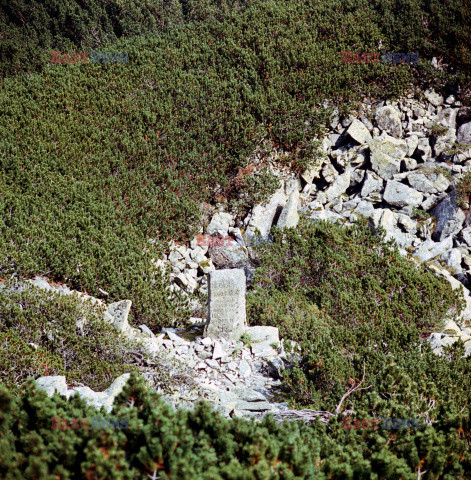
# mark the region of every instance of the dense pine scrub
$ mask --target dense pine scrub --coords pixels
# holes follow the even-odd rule
[[[468,439],[471,432],[469,428],[471,380],[470,358],[463,358],[464,346],[457,343],[450,348],[445,358],[438,357],[424,340],[430,332],[443,328],[443,321],[461,310],[463,302],[446,281],[437,278],[426,267],[401,256],[394,243],[384,241],[383,234],[375,237],[361,221],[349,228],[323,222],[312,224],[303,220],[297,230],[274,231],[274,245],[258,247],[261,266],[253,280],[253,286],[248,295],[248,314],[251,325],[277,325],[283,337],[300,342],[302,359],[300,366],[287,373],[284,386],[293,406],[335,412],[340,404],[339,411],[360,418],[386,417],[420,419],[436,428],[461,428]],[[340,402],[345,393],[355,385],[361,388]]]
[[[15,283],[13,279],[5,289],[0,289],[0,364],[1,380],[10,390],[18,392],[29,376],[36,378],[47,375],[65,375],[67,381],[71,384],[79,382],[98,390],[104,390],[121,374],[138,369],[134,356],[135,347],[115,331],[113,327],[102,322],[103,309],[84,302],[75,296],[67,296],[43,291],[33,286],[21,292],[9,293]],[[77,322],[86,321],[81,331],[77,327]]]
[[[335,99],[343,112],[356,106],[364,95],[388,97],[399,95],[417,81],[445,86],[446,75],[427,75],[429,61],[414,65],[342,64],[342,50],[377,51],[381,39],[383,48],[399,51],[418,50],[424,57],[443,47],[453,52],[461,38],[467,10],[453,1],[446,18],[453,24],[446,36],[437,34],[451,25],[439,22],[444,6],[398,2],[394,8],[381,2],[288,2],[258,1],[239,4],[200,2],[88,2],[86,7],[74,2],[4,2],[0,21],[3,25],[2,60],[16,72],[24,65],[28,74],[4,77],[0,85],[0,273],[43,274],[101,298],[100,288],[110,293],[108,300],[131,298],[136,320],[153,328],[181,323],[188,315],[185,301],[167,292],[168,279],[153,274],[150,261],[167,248],[166,240],[187,240],[197,231],[201,202],[221,198],[233,205],[241,205],[241,198],[250,198],[251,205],[271,191],[272,181],[256,195],[243,195],[249,185],[235,181],[241,168],[246,167],[252,152],[263,144],[267,154],[275,148],[288,152],[283,161],[298,172],[316,160],[316,139],[331,114],[323,106],[325,99]],[[51,64],[51,50],[86,51],[93,49],[129,54],[127,64]],[[383,22],[404,10],[404,21]],[[159,239],[152,247],[149,238]]]
[[[174,411],[145,387],[140,379],[132,378],[116,401],[111,415],[93,410],[77,397],[68,402],[57,395],[50,399],[32,383],[17,399],[0,386],[0,476],[5,480],[38,478],[42,480],[95,478],[132,479],[151,478],[189,480],[260,480],[264,479],[331,480],[359,479],[416,480],[419,472],[428,472],[425,478],[468,479],[471,466],[466,436],[469,432],[469,418],[461,422],[457,419],[411,430],[344,430],[340,420],[334,419],[326,426],[321,422],[308,427],[300,423],[291,422],[280,425],[269,416],[260,423],[239,419],[225,419],[202,403],[193,411]],[[126,428],[92,428],[97,417],[120,421]]]

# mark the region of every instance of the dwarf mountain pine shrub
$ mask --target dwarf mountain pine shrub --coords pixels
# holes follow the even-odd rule
[[[437,278],[423,266],[418,266],[410,260],[401,256],[394,243],[384,241],[384,232],[378,236],[373,235],[366,225],[359,223],[349,229],[325,222],[313,224],[303,219],[297,229],[274,231],[274,245],[258,247],[261,268],[256,272],[247,301],[249,324],[278,326],[282,336],[299,342],[303,351],[303,359],[300,366],[289,373],[285,381],[286,393],[294,404],[322,410],[334,411],[345,393],[363,380],[362,386],[367,388],[349,396],[342,408],[371,416],[392,414],[425,417],[431,422],[445,422],[456,416],[461,409],[468,415],[469,389],[471,381],[470,360],[450,354],[448,361],[433,354],[428,344],[422,341],[431,331],[442,328],[444,318],[462,308],[463,302],[446,281]]]
[[[262,199],[254,191],[260,179],[248,180],[242,192],[232,183],[255,150],[265,141],[284,154],[283,163],[298,171],[313,163],[317,155],[316,141],[332,111],[323,102],[331,97],[344,114],[366,96],[398,96],[423,77],[422,67],[342,64],[341,51],[354,46],[362,51],[375,51],[381,39],[388,42],[383,47],[398,51],[433,50],[439,38],[445,49],[455,48],[465,17],[459,17],[460,0],[448,9],[455,22],[450,35],[440,37],[443,7],[430,8],[409,0],[400,4],[412,17],[394,21],[395,10],[379,1],[370,4],[357,0],[348,5],[337,0],[284,2],[260,0],[248,3],[186,2],[87,2],[3,2],[0,17],[3,57],[15,73],[27,57],[32,59],[26,75],[7,76],[0,85],[0,270],[1,274],[46,275],[103,299],[99,289],[109,292],[108,302],[130,297],[136,320],[153,328],[181,324],[188,315],[188,302],[177,293],[168,294],[169,278],[156,276],[151,261],[168,248],[167,240],[188,240],[198,231],[199,203],[214,200],[217,193],[248,205]],[[53,50],[97,48],[127,52],[130,60],[125,64],[51,64],[45,57]],[[150,249],[148,238],[159,240]]]
[[[127,340],[109,325],[102,321],[104,311],[103,307],[95,306],[75,295],[62,295],[56,292],[45,291],[33,286],[26,286],[25,290],[13,292],[15,282],[11,278],[0,291],[0,379],[11,391],[20,392],[28,377],[36,378],[49,375],[65,375],[68,384],[73,385],[80,383],[99,391],[106,389],[119,375],[132,371],[145,371],[149,380],[156,386],[167,393],[171,393],[177,385],[194,388],[192,378],[179,362],[168,358],[163,354],[151,359],[133,341]],[[82,323],[81,328],[76,325]]]
[[[68,401],[56,394],[51,399],[31,382],[17,398],[0,385],[0,477],[6,479],[77,479],[89,478],[118,479],[153,478],[191,480],[253,479],[332,480],[377,478],[416,480],[419,470],[427,470],[429,478],[468,478],[470,459],[465,432],[469,431],[469,421],[460,424],[457,420],[432,426],[420,425],[420,429],[388,430],[344,430],[341,419],[332,419],[327,426],[321,423],[306,426],[300,422],[286,422],[281,425],[268,416],[259,423],[240,419],[226,419],[202,402],[192,411],[175,411],[161,400],[156,393],[146,388],[142,379],[133,376],[116,400],[110,415],[89,408],[81,398],[75,397]],[[125,422],[126,429],[52,429],[52,418],[83,419],[101,416]]]

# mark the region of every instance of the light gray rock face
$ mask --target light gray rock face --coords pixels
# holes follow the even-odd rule
[[[105,392],[105,393],[113,399],[120,394],[130,377],[130,373],[126,373],[115,379],[115,380],[111,385]]]
[[[128,322],[128,318],[132,304],[132,300],[121,300],[123,301],[116,302],[109,305],[106,312],[113,320],[113,326],[121,333],[125,332],[129,330],[130,326]]]
[[[438,94],[433,90],[426,90],[424,93],[425,98],[433,105],[436,107],[442,104],[444,100],[442,96]]]
[[[229,213],[223,212],[218,212],[212,217],[211,221],[206,230],[208,235],[215,235],[226,236],[228,232],[229,227],[233,222],[233,218]]]
[[[269,326],[255,326],[253,327],[248,327],[245,332],[250,339],[252,343],[264,342],[275,343],[280,343],[279,337],[279,333],[278,328]]]
[[[209,316],[204,335],[213,338],[223,338],[229,340],[238,340],[245,331],[246,327],[246,279],[244,271],[240,269],[225,269],[211,272],[209,276]]]
[[[457,142],[461,144],[471,144],[471,121],[460,126],[457,133]]]
[[[450,149],[454,144],[456,140],[456,130],[450,127],[447,132],[443,135],[438,136],[434,141],[433,144],[434,155],[438,157],[440,155]]]
[[[310,185],[313,181],[315,178],[319,178],[321,170],[325,162],[325,157],[324,157],[317,159],[316,163],[311,167],[305,170],[301,176],[301,177],[306,183]]]
[[[412,157],[417,147],[419,142],[419,137],[415,134],[411,134],[406,140],[407,145],[408,149],[407,155],[408,157]]]
[[[424,242],[414,251],[414,255],[419,259],[424,262],[426,262],[437,257],[441,256],[450,250],[453,246],[453,242],[451,237],[448,237],[441,241],[442,242],[437,243],[431,240],[428,240]]]
[[[354,213],[362,215],[368,218],[374,213],[374,208],[372,204],[372,203],[365,201],[361,201],[354,210]]]
[[[445,108],[438,114],[437,121],[443,125],[454,129],[456,128],[456,120],[458,112],[458,108]]]
[[[408,151],[408,148],[406,142],[383,134],[369,142],[371,153],[371,161],[372,169],[381,177],[385,179],[392,179],[394,174],[400,173],[400,163],[405,157]]]
[[[41,377],[36,380],[36,384],[40,389],[45,390],[48,396],[52,396],[56,392],[62,395],[67,396],[67,385],[65,376],[44,376],[46,377]]]
[[[247,247],[237,246],[213,246],[209,247],[208,254],[214,265],[218,268],[241,268],[249,264],[249,260]]]
[[[397,182],[393,180],[388,180],[386,186],[383,197],[385,201],[394,206],[399,207],[403,207],[407,205],[413,206],[417,206],[421,204],[423,200],[423,195],[415,190],[401,183]]]
[[[341,175],[336,178],[334,182],[325,192],[326,197],[328,202],[329,202],[346,192],[346,191],[350,185],[350,180],[351,172],[347,171]]]
[[[361,192],[361,197],[369,197],[371,193],[380,194],[384,191],[384,183],[383,179],[379,176],[371,172],[367,172],[365,178],[366,176]]]
[[[331,163],[327,163],[323,166],[322,171],[322,176],[327,183],[332,183],[339,174],[339,173]]]
[[[390,135],[396,138],[402,137],[402,124],[400,116],[400,112],[395,108],[391,106],[384,106],[377,110],[375,119],[380,129],[384,131]]]
[[[69,398],[77,394],[89,404],[89,405],[99,409],[103,406],[107,412],[111,412],[113,403],[115,399],[121,392],[130,377],[130,373],[126,373],[117,378],[105,392],[96,392],[88,387],[75,387],[67,391],[67,385],[65,381],[65,377],[59,376],[50,376],[38,378],[36,381],[37,386],[45,391],[51,397],[55,389],[61,394]]]
[[[368,129],[360,120],[354,119],[347,131],[347,133],[352,139],[361,144],[368,142],[372,139],[371,135]]]
[[[434,194],[446,191],[450,187],[450,182],[444,174],[431,167],[421,167],[407,175],[407,179],[411,187],[421,192]]]
[[[285,206],[287,198],[283,188],[280,188],[271,198],[268,204],[264,205],[258,205],[254,208],[245,234],[249,237],[255,236],[257,228],[260,232],[262,238],[267,238],[276,215],[281,213],[283,207]]]
[[[299,203],[299,192],[294,190],[290,195],[288,200],[281,213],[276,226],[281,229],[285,228],[289,228],[296,227],[299,221],[298,207]]]
[[[441,241],[449,236],[455,235],[462,228],[466,215],[456,204],[456,193],[454,190],[429,212],[431,215],[436,218],[437,224],[436,228],[432,236],[432,240]]]
[[[429,139],[427,138],[420,138],[416,150],[416,155],[424,162],[426,162],[431,158],[432,150]]]

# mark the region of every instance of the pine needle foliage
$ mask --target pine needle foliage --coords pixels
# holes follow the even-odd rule
[[[155,392],[146,389],[142,379],[133,376],[116,400],[111,414],[96,411],[77,396],[69,401],[56,394],[50,399],[31,382],[20,396],[15,398],[0,385],[0,476],[7,480],[21,478],[25,480],[40,478],[46,480],[95,478],[119,480],[141,478],[196,480],[238,480],[287,479],[294,480],[391,479],[416,480],[419,471],[427,471],[427,478],[469,478],[470,457],[463,431],[450,424],[422,427],[417,430],[396,430],[393,436],[383,430],[344,430],[341,422],[335,420],[326,425],[319,423],[307,426],[299,422],[286,422],[280,425],[269,416],[260,422],[237,419],[226,419],[202,402],[192,411],[175,411],[161,400]],[[98,416],[126,421],[127,429],[52,429],[52,418],[68,419],[72,427],[72,419],[94,418]]]
[[[458,428],[469,416],[471,377],[470,358],[463,358],[464,348],[458,341],[442,359],[434,354],[425,339],[431,332],[443,330],[444,320],[461,311],[464,302],[445,280],[439,279],[423,265],[416,265],[412,260],[402,257],[393,241],[384,242],[384,232],[376,237],[361,221],[349,228],[325,222],[311,223],[304,219],[298,228],[274,232],[274,245],[257,247],[261,265],[254,278],[247,299],[249,321],[253,325],[270,325],[278,327],[282,336],[299,342],[302,349],[302,364],[286,374],[285,391],[293,405],[334,412],[345,393],[353,386],[361,384],[366,389],[357,391],[346,399],[341,409],[366,417],[420,418],[434,425],[452,423]]]

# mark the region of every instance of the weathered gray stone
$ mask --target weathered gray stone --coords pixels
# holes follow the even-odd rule
[[[252,371],[252,370],[248,362],[244,359],[242,360],[241,360],[239,364],[238,369],[239,372],[242,377],[246,377],[250,375]]]
[[[248,402],[255,402],[266,401],[266,397],[262,394],[250,388],[242,386],[233,388],[232,392],[241,400]]]
[[[435,168],[422,166],[415,171],[410,172],[407,176],[407,179],[411,187],[421,192],[434,194],[446,191],[450,187],[450,182],[445,175],[444,175]]]
[[[220,269],[223,268],[241,268],[250,263],[247,248],[237,245],[235,246],[209,246],[208,254],[215,266]]]
[[[235,408],[238,410],[259,411],[271,410],[273,408],[271,404],[267,402],[260,401],[256,402],[249,402],[241,400],[239,401],[238,401]]]
[[[214,345],[212,359],[215,360],[216,360],[220,359],[225,356],[225,352],[220,342],[215,340]]]
[[[420,205],[423,199],[423,195],[415,190],[405,185],[400,183],[393,180],[388,180],[386,186],[383,197],[383,199],[391,205],[398,207],[403,207],[407,205],[416,206]]]
[[[457,133],[457,142],[461,144],[471,144],[471,121],[460,126]]]
[[[299,190],[291,193],[288,200],[281,213],[276,226],[281,229],[285,228],[289,228],[296,227],[299,221],[298,207],[299,201]]]
[[[374,210],[374,208],[371,202],[365,201],[361,201],[354,210],[354,213],[362,215],[368,218],[373,214]]]
[[[404,163],[405,168],[409,171],[414,170],[417,168],[417,162],[415,159],[406,157],[403,161]]]
[[[233,217],[229,213],[221,212],[217,212],[212,218],[210,223],[207,227],[206,232],[210,235],[215,235],[226,236],[228,232],[228,229],[233,221]]]
[[[244,332],[246,328],[246,303],[245,299],[246,291],[246,278],[243,269],[225,269],[211,272],[209,276],[209,315],[208,322],[205,328],[204,336],[208,336],[214,338],[223,338],[233,340],[238,340]]]
[[[151,338],[155,338],[155,334],[145,325],[140,325],[139,328],[143,334]]]
[[[251,344],[251,350],[252,354],[256,357],[265,358],[272,358],[277,356],[277,352],[272,346],[273,342],[267,341],[263,341],[265,342],[260,342]]]
[[[430,103],[436,107],[442,104],[444,100],[442,96],[438,94],[433,90],[428,89],[424,93],[425,98],[430,102]]]
[[[172,341],[175,346],[189,345],[189,342],[184,339],[181,337],[170,331],[166,331],[167,335],[168,335],[170,340]]]
[[[219,364],[216,360],[212,359],[206,359],[205,362],[208,366],[214,369],[218,369],[219,368]]]
[[[48,396],[52,396],[56,392],[62,395],[67,396],[67,385],[65,376],[44,376],[39,378],[35,381],[38,388],[45,390]]]
[[[321,209],[316,210],[316,209],[311,212],[310,213],[309,217],[313,222],[320,221],[327,221],[332,222],[334,223],[339,221],[341,222],[344,220],[342,216],[332,211],[321,208]]]
[[[285,367],[285,365],[283,361],[280,357],[275,357],[267,362],[267,367],[268,373],[272,376],[277,379],[281,379],[283,375],[283,371]]]
[[[385,106],[380,108],[376,112],[376,121],[380,129],[386,132],[390,135],[396,138],[402,138],[402,125],[400,116],[400,112],[392,106]]]
[[[417,147],[419,142],[419,138],[416,134],[412,134],[406,139],[408,150],[407,155],[408,157],[412,157]]]
[[[278,328],[269,326],[255,326],[253,327],[248,327],[245,332],[250,339],[252,343],[264,342],[275,343],[280,343]]]
[[[97,409],[104,407],[107,412],[111,412],[114,399],[115,398],[111,398],[107,393],[103,392],[94,392],[91,388],[84,386],[86,387],[76,387],[68,392],[69,397],[77,393],[87,404],[96,408]]]
[[[128,331],[130,327],[128,322],[128,318],[132,304],[132,300],[123,300],[121,301],[112,303],[108,307],[106,312],[113,318],[113,326],[121,333]]]
[[[405,157],[408,151],[407,143],[405,142],[383,134],[379,137],[372,140],[369,144],[371,151],[371,161],[372,169],[381,177],[385,179],[392,179],[394,174],[399,173],[400,169],[400,163]]]
[[[371,172],[367,171],[366,176],[361,192],[361,197],[368,197],[372,193],[380,193],[384,190],[383,183],[384,185],[383,179],[379,176]]]
[[[414,252],[414,254],[420,261],[426,262],[432,259],[442,255],[453,247],[453,242],[451,237],[446,237],[445,239],[438,243],[431,240],[427,240],[420,245]]]
[[[456,203],[456,191],[453,191],[435,207],[430,212],[431,215],[436,218],[437,224],[436,228],[432,236],[433,240],[440,241],[449,236],[455,235],[462,227],[466,216],[464,212],[460,209]]]
[[[312,183],[315,178],[319,178],[321,170],[325,162],[326,157],[322,157],[318,159],[317,159],[315,164],[309,168],[304,171],[301,176],[302,179],[308,184],[312,184]]]
[[[248,237],[255,236],[257,228],[260,232],[262,238],[267,238],[276,215],[281,213],[282,209],[286,203],[287,196],[286,195],[283,188],[280,188],[270,199],[267,205],[257,205],[253,210],[246,232],[245,232]]]
[[[346,191],[350,185],[350,176],[351,174],[349,170],[336,178],[334,182],[325,192],[328,202],[332,201],[333,199],[338,197],[342,194],[346,192]]]
[[[428,138],[420,138],[416,150],[416,154],[421,160],[425,162],[429,160],[431,158],[432,150],[430,143]]]
[[[456,120],[458,112],[458,108],[444,108],[438,115],[437,121],[443,125],[454,129],[456,128]]]
[[[105,392],[110,398],[112,402],[119,394],[120,394],[130,377],[130,373],[125,373],[114,380],[114,381],[110,386]]]
[[[354,170],[351,174],[350,186],[359,185],[364,179],[366,172],[364,169],[359,168]]]
[[[456,140],[456,130],[450,127],[445,134],[439,136],[433,141],[433,145],[434,155],[438,157],[438,156],[452,148]]]
[[[365,143],[372,139],[371,135],[367,127],[363,123],[356,119],[354,119],[348,128],[347,133],[352,139],[361,144]]]
[[[454,248],[448,252],[447,253],[447,263],[448,267],[449,267],[455,271],[455,273],[461,272],[461,265],[462,255],[461,253],[458,249]]]
[[[324,165],[322,169],[322,175],[324,179],[327,183],[332,183],[339,174],[338,172],[330,162]]]

